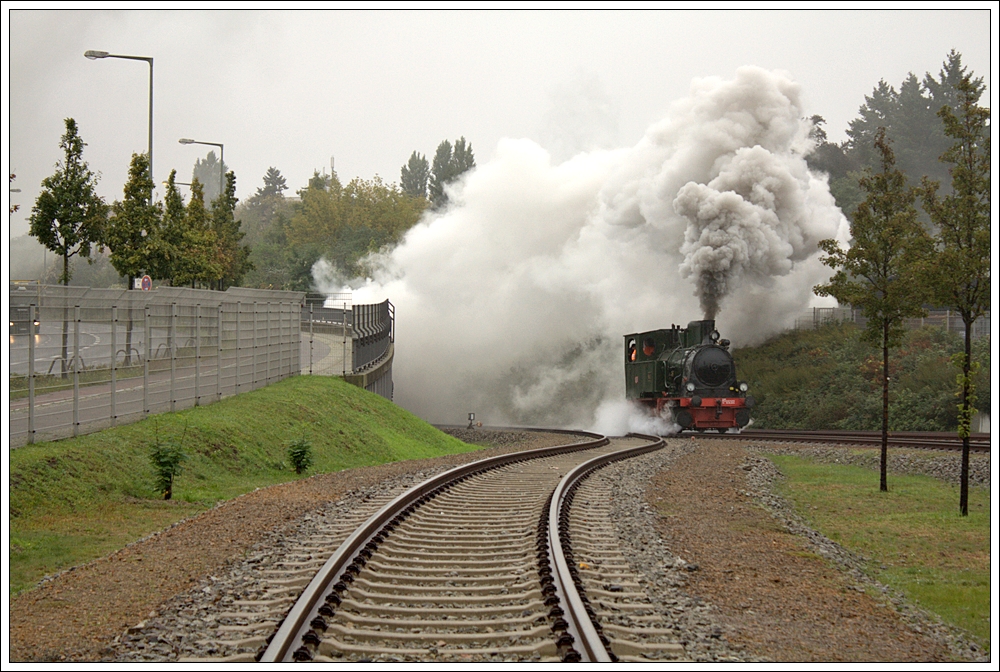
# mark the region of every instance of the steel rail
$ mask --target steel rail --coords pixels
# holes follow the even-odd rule
[[[362,565],[368,560],[361,555],[377,546],[376,536],[387,526],[435,495],[437,490],[474,474],[515,462],[599,447],[609,443],[607,437],[594,433],[578,431],[525,428],[518,428],[522,431],[538,431],[590,437],[589,441],[516,452],[492,457],[456,467],[431,478],[411,488],[374,514],[342,543],[315,576],[289,611],[261,657],[259,662],[292,662],[301,646],[300,642],[311,633],[311,622],[320,615],[319,610],[324,604],[323,597],[340,584],[353,582],[355,574],[359,572],[358,557]]]
[[[556,593],[568,607],[564,612],[568,632],[580,648],[570,647],[580,654],[579,662],[611,662],[616,661],[599,626],[590,616],[592,610],[581,594],[577,571],[570,558],[571,540],[561,531],[564,526],[568,532],[569,510],[574,492],[584,480],[597,470],[613,462],[633,457],[662,448],[665,444],[661,437],[637,434],[627,436],[645,439],[651,443],[596,457],[579,465],[566,474],[557,486],[550,501],[548,516],[549,553]],[[577,662],[576,656],[569,658],[564,655],[564,660]]]

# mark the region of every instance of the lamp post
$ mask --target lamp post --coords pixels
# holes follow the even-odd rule
[[[149,171],[151,186],[149,203],[153,204],[153,184],[155,184],[153,178],[153,57],[147,57],[111,54],[105,51],[87,50],[83,56],[91,60],[110,58],[147,61],[149,65],[149,93],[148,116],[148,149]]]
[[[181,138],[178,142],[183,145],[198,144],[216,146],[220,147],[220,180],[219,195],[221,196],[224,192],[224,186],[225,182],[224,177],[224,145],[221,143],[207,142],[199,141],[188,138]]]

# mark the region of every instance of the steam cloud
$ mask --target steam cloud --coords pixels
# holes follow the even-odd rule
[[[395,401],[432,422],[461,423],[472,410],[483,423],[583,427],[660,428],[656,421],[623,420],[624,375],[622,335],[717,316],[720,331],[736,345],[758,341],[789,326],[810,303],[812,287],[830,276],[816,255],[818,240],[834,237],[846,242],[848,226],[829,192],[825,177],[810,173],[803,157],[811,148],[797,85],[785,75],[749,67],[738,70],[734,79],[696,79],[689,94],[633,148],[582,153],[556,166],[543,148],[528,140],[501,140],[492,159],[452,186],[450,209],[424,218],[392,252],[377,259],[374,277],[354,284],[357,304],[391,299],[396,307]],[[338,292],[343,286],[319,264],[313,271],[321,291]]]

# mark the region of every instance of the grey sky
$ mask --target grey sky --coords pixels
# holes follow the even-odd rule
[[[64,118],[75,117],[87,146],[84,157],[102,175],[98,191],[109,201],[120,198],[131,153],[146,151],[148,66],[142,62],[111,59],[89,61],[82,54],[89,49],[154,58],[154,173],[158,184],[175,168],[181,181],[189,181],[194,161],[211,147],[178,145],[181,136],[225,144],[225,161],[236,173],[238,198],[251,196],[269,165],[279,168],[293,191],[302,187],[314,170],[329,169],[332,155],[341,180],[380,174],[385,181],[399,181],[399,170],[414,149],[431,158],[439,141],[464,136],[473,144],[479,166],[489,161],[500,138],[532,138],[560,157],[591,146],[632,146],[699,77],[730,78],[742,64],[786,71],[801,84],[807,113],[825,116],[831,138],[837,140],[880,78],[897,87],[908,72],[937,74],[950,48],[960,51],[965,65],[990,84],[990,27],[996,20],[981,2],[965,10],[929,11],[461,11],[40,11],[13,4],[3,18],[9,40],[9,118],[6,160],[21,192],[11,195],[22,211],[10,217],[10,236],[23,235],[41,180],[53,172]]]

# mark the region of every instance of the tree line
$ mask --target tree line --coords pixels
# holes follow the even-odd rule
[[[842,304],[858,307],[869,320],[861,338],[882,348],[882,441],[880,490],[887,490],[886,477],[890,368],[890,349],[900,345],[904,318],[926,316],[926,305],[949,306],[961,315],[965,328],[964,349],[957,357],[958,434],[963,438],[960,502],[961,515],[968,515],[969,433],[975,405],[975,378],[979,364],[972,359],[972,324],[990,310],[990,110],[977,104],[984,90],[983,80],[966,73],[958,53],[951,51],[937,81],[928,74],[921,85],[911,73],[898,93],[881,81],[860,110],[861,117],[851,122],[848,141],[834,150],[822,141],[817,148],[824,162],[833,158],[854,161],[861,170],[846,172],[846,178],[855,179],[857,187],[841,182],[839,203],[852,224],[850,248],[844,249],[833,239],[819,243],[826,256],[823,261],[836,271],[829,282],[815,287],[816,294],[835,297]],[[938,152],[936,161],[927,163],[927,152]],[[929,123],[928,114],[933,110],[937,124]],[[903,168],[926,171],[907,173]],[[857,200],[853,208],[845,202]],[[947,177],[943,188],[939,178]]]
[[[122,198],[109,205],[96,193],[97,177],[83,159],[84,144],[75,120],[68,117],[60,144],[65,156],[57,165],[55,173],[44,180],[29,221],[31,235],[62,259],[61,284],[68,285],[71,277],[70,260],[74,255],[90,259],[94,251],[108,250],[110,263],[131,289],[142,274],[175,286],[192,285],[220,289],[239,283],[252,266],[239,221],[235,219],[235,175],[230,171],[224,175],[224,192],[206,206],[203,183],[196,177],[191,181],[191,199],[186,205],[175,184],[176,171],[171,172],[163,202],[153,202],[154,187],[147,154],[133,154]]]
[[[323,257],[344,280],[367,274],[366,257],[399,242],[405,232],[415,225],[425,210],[442,211],[448,204],[447,187],[476,166],[472,146],[465,138],[439,143],[432,166],[415,150],[401,172],[401,187],[375,176],[372,180],[356,178],[344,185],[336,175],[315,174],[293,199],[286,197],[287,182],[278,169],[270,166],[255,194],[240,204],[235,197],[235,175],[211,153],[195,164],[187,204],[178,190],[175,170],[170,173],[163,201],[153,202],[153,184],[146,154],[133,154],[122,199],[107,205],[96,193],[97,178],[83,159],[84,144],[74,119],[67,119],[60,146],[65,153],[54,174],[45,180],[30,219],[30,235],[63,259],[59,282],[68,284],[73,273],[70,261],[76,257],[104,263],[104,257],[132,289],[136,278],[148,273],[152,279],[175,286],[222,288],[240,283],[254,287],[308,291],[314,288],[312,268]]]
[[[453,143],[446,140],[439,144],[432,164],[415,150],[401,169],[400,184],[386,183],[377,174],[371,181],[356,177],[345,185],[336,173],[330,175],[315,173],[304,188],[297,191],[295,199],[286,197],[287,184],[276,168],[270,168],[256,194],[237,207],[237,216],[242,221],[254,268],[244,279],[248,286],[308,291],[315,288],[311,269],[320,258],[326,259],[342,282],[370,274],[371,255],[395,246],[426,211],[443,211],[449,204],[447,187],[476,166],[472,145],[463,136]]]

